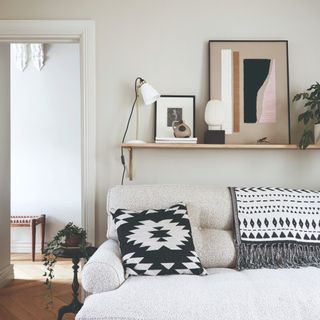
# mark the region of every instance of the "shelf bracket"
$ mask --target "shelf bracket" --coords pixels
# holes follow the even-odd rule
[[[133,149],[134,148],[130,147],[128,149],[129,156],[128,171],[129,180],[132,181],[133,179],[133,163],[132,165],[133,159]]]

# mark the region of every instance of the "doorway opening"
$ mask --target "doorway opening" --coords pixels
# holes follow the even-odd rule
[[[95,239],[95,212],[94,208],[95,196],[95,53],[94,22],[90,21],[17,20],[1,20],[0,25],[0,44],[18,43],[23,44],[39,44],[43,43],[50,46],[52,50],[59,50],[55,45],[73,44],[78,46],[78,53],[80,69],[78,83],[80,90],[80,107],[78,115],[77,130],[70,130],[70,135],[81,137],[77,149],[79,162],[76,166],[80,172],[77,181],[77,206],[80,197],[80,214],[78,211],[79,225],[86,229],[88,236],[88,241],[94,245]],[[22,199],[30,191],[22,181],[27,181],[26,176],[22,177],[13,173],[11,178],[13,182],[12,186],[20,197],[13,195],[11,203],[12,209],[10,211],[10,195],[10,181],[6,178],[0,182],[0,188],[6,196],[2,198],[1,223],[0,230],[2,245],[2,250],[0,260],[0,287],[13,278],[12,266],[10,262],[10,220],[11,212],[15,211],[39,214],[46,214],[53,210],[58,212],[57,206],[50,209],[40,208],[42,212],[38,212],[39,207],[28,209],[26,201],[19,203],[18,198]],[[23,124],[29,123],[29,128],[37,116],[39,126],[33,126],[36,130],[28,133],[30,137],[34,136],[33,143],[37,140],[38,144],[36,149],[38,158],[42,158],[43,162],[38,168],[28,171],[27,162],[32,163],[32,156],[28,155],[29,159],[25,163],[24,174],[36,175],[42,172],[46,174],[46,179],[53,189],[60,186],[54,183],[54,170],[45,170],[44,164],[48,159],[38,150],[41,140],[40,127],[47,128],[59,122],[53,114],[46,126],[44,124],[44,111],[53,99],[47,101],[43,100],[42,107],[38,106],[37,112],[34,118],[24,110],[25,119],[18,120]],[[1,123],[2,129],[0,133],[1,142],[4,147],[0,163],[1,172],[10,172],[10,161],[8,161],[10,132],[9,126],[5,125],[10,105],[8,97],[10,90],[6,90],[1,98],[3,118]],[[62,157],[63,153],[70,153],[68,158],[65,154],[65,159],[71,159],[70,150],[70,137],[59,138],[50,136],[50,130],[46,130],[47,140],[51,140],[51,154],[48,144],[43,143],[41,148],[47,148],[46,155],[50,154],[53,159],[57,154]],[[27,238],[29,232],[20,228],[16,228],[17,234],[12,236],[13,240],[17,240],[16,236],[22,239],[19,244],[20,249],[29,245]],[[15,133],[12,137],[13,142],[27,140],[21,131],[13,127]],[[47,233],[47,239],[55,232],[54,228],[50,228],[50,213],[48,214]],[[64,151],[53,153],[53,146],[65,144]],[[42,94],[45,90],[38,82],[36,86],[38,90],[35,96]],[[44,190],[37,188],[37,193],[40,200],[44,197]],[[57,86],[59,87],[69,76],[67,71]],[[23,167],[23,158],[19,165],[12,163],[12,169]],[[66,199],[70,193],[68,187],[62,187]],[[55,198],[58,193],[51,192],[50,200],[58,202]],[[61,164],[61,171],[68,175],[69,171]],[[15,152],[15,148],[12,144],[12,151],[18,157],[20,152]],[[60,88],[61,95],[66,95],[67,91]],[[48,64],[55,61],[49,55]],[[55,107],[59,109],[59,101],[55,100]],[[8,80],[7,78],[2,88],[6,88]],[[67,123],[60,119],[60,125]],[[76,153],[73,144],[71,148]],[[38,67],[36,61],[33,66]],[[41,70],[45,70],[45,64]],[[31,151],[26,148],[25,152]],[[62,227],[64,222],[60,221]],[[45,114],[48,115],[48,108]],[[17,101],[19,96],[15,96]]]
[[[41,251],[43,243],[52,240],[58,230],[63,228],[69,221],[81,226],[81,121],[80,68],[80,52],[79,43],[35,43],[25,44],[16,43],[10,45],[10,99],[11,121],[11,249],[14,259],[21,258],[34,261],[42,261]],[[15,268],[17,278],[19,269]]]

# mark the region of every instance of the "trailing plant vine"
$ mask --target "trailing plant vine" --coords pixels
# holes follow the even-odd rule
[[[77,243],[76,247],[80,247],[80,251],[86,258],[86,241],[87,235],[86,231],[82,228],[75,225],[70,221],[63,229],[59,230],[52,240],[47,245],[44,251],[43,260],[43,264],[45,267],[45,271],[43,275],[45,278],[44,284],[47,286],[46,301],[46,308],[51,309],[53,305],[52,292],[52,281],[54,278],[54,267],[57,261],[56,257],[53,253],[54,250],[63,247],[70,247],[70,239],[77,237],[76,241]]]

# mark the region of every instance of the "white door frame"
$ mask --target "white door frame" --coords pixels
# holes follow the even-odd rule
[[[82,203],[81,222],[82,226],[86,229],[88,237],[88,241],[94,245],[95,241],[95,197],[96,175],[95,163],[96,135],[96,118],[95,67],[95,25],[94,21],[88,20],[0,20],[0,42],[7,42],[11,43],[18,42],[76,42],[80,43],[80,64],[81,86],[81,194]]]

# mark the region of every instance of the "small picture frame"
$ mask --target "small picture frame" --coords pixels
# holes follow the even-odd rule
[[[176,121],[182,120],[186,125],[190,127],[191,131],[191,137],[195,137],[195,95],[161,95],[159,99],[156,101],[155,108],[155,138],[174,138],[172,124]]]

